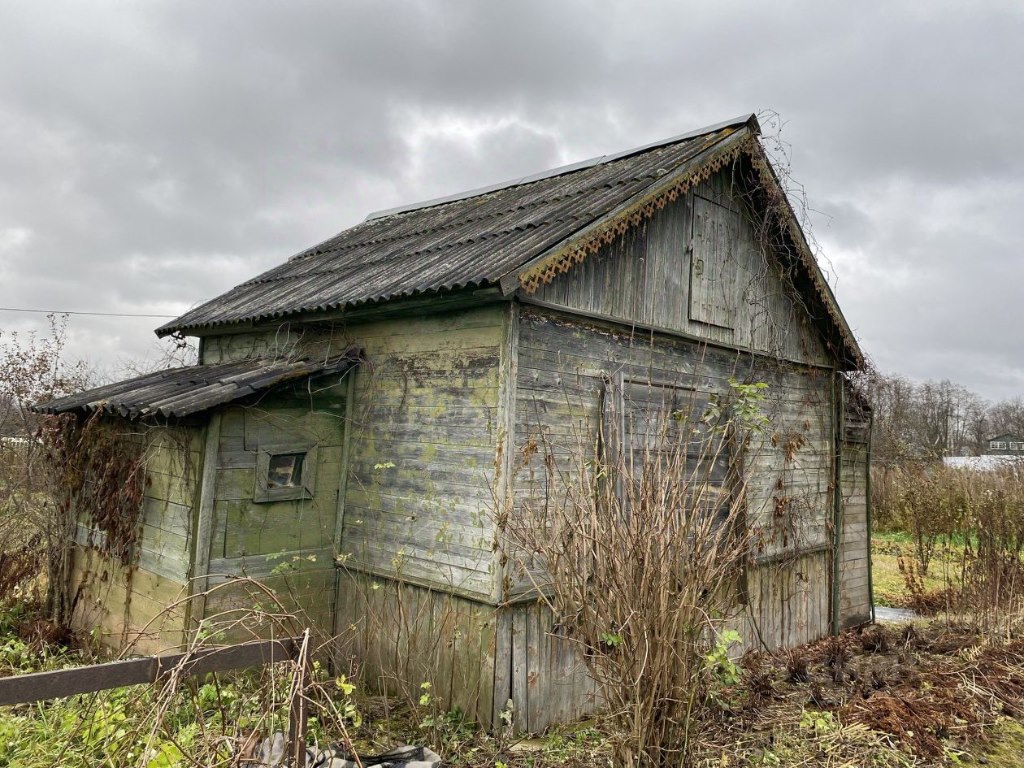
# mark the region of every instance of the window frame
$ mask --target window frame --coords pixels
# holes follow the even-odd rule
[[[318,455],[318,445],[296,441],[269,444],[260,446],[257,451],[255,481],[253,500],[258,503],[269,503],[280,501],[311,499],[315,492],[316,471]],[[300,483],[292,486],[270,487],[269,480],[270,463],[274,456],[303,454]]]
[[[605,376],[601,405],[603,426],[602,451],[605,461],[611,461],[616,468],[626,461],[632,462],[632,456],[627,455],[633,448],[632,429],[626,429],[631,417],[627,412],[632,399],[627,397],[627,388],[633,386],[648,390],[660,389],[689,399],[690,403],[709,401],[715,394],[700,387],[701,378],[682,373],[677,381],[666,381],[628,375],[621,370],[612,376]],[[723,462],[724,472],[722,478],[712,479],[710,472],[705,482],[715,488],[720,495],[715,516],[727,517],[735,498],[736,484],[735,447],[731,430],[729,434],[720,436],[722,454],[715,459],[714,463]],[[614,474],[615,493],[619,500],[620,508],[625,509],[623,479],[617,470]],[[613,409],[608,408],[613,403]]]

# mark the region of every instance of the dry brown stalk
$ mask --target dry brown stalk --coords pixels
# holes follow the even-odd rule
[[[529,575],[568,638],[576,642],[620,732],[615,751],[622,764],[660,766],[687,763],[716,672],[707,658],[736,609],[736,579],[745,561],[749,536],[743,517],[744,484],[739,469],[749,426],[732,416],[733,410],[722,401],[694,400],[671,408],[648,407],[660,396],[654,387],[644,406],[612,414],[595,445],[582,438],[570,451],[547,442],[537,447],[545,453],[546,489],[559,488],[557,502],[547,493],[524,504],[524,515],[509,515],[506,534],[514,546],[510,554]],[[736,389],[736,398],[752,397],[755,390]]]

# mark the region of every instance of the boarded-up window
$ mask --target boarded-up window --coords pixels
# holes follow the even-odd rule
[[[621,377],[606,384],[605,413],[608,458],[616,464],[617,493],[625,510],[662,484],[671,483],[678,487],[685,486],[688,508],[700,507],[717,516],[725,517],[728,513],[729,445],[725,435],[703,419],[710,405],[709,394],[685,386],[634,381]]]
[[[739,285],[738,275],[739,269],[738,248],[741,220],[740,213],[696,195],[694,197],[689,309],[690,320],[735,330]]]

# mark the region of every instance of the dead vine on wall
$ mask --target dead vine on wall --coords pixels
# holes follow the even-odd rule
[[[136,558],[141,531],[142,502],[146,484],[145,469],[145,446],[141,437],[126,433],[129,423],[92,416],[85,419],[71,416],[54,420],[44,432],[51,462],[59,471],[61,493],[58,502],[66,515],[87,525],[93,533],[91,544],[103,554],[130,568]]]

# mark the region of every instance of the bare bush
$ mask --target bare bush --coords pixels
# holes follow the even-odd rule
[[[545,455],[545,489],[559,488],[560,500],[553,502],[551,493],[524,502],[522,513],[508,516],[506,533],[511,555],[533,579],[538,593],[554,613],[564,634],[579,647],[619,733],[615,748],[621,764],[658,766],[687,764],[702,715],[712,703],[711,689],[727,658],[722,647],[737,635],[723,632],[736,608],[736,582],[747,556],[748,535],[743,516],[745,490],[740,465],[750,431],[764,426],[758,407],[764,385],[733,384],[731,398],[710,398],[694,393],[689,402],[679,403],[654,386],[624,413],[613,412],[599,431],[581,434],[575,446],[540,445]]]
[[[913,537],[916,556],[922,575],[926,575],[937,547],[942,540],[948,541],[963,530],[969,511],[969,483],[964,481],[970,476],[933,464],[912,464],[886,469],[875,484],[878,515],[885,527],[907,532]]]
[[[914,537],[917,567],[905,562],[901,567],[914,601],[920,607],[932,610],[941,607],[970,616],[986,629],[995,630],[1008,627],[1024,608],[1024,465],[1011,463],[996,471],[981,472],[933,465],[889,468],[879,488],[877,500],[889,528],[906,531]],[[925,594],[922,577],[938,546],[957,556],[952,569],[945,574],[947,583],[942,595]]]
[[[44,419],[30,410],[29,405],[85,387],[89,374],[83,363],[68,364],[62,359],[67,333],[66,318],[50,315],[50,334],[43,336],[0,332],[0,560],[4,565],[0,596],[11,596],[18,588],[41,587],[37,577],[50,558],[57,556],[67,548],[67,525],[50,494],[51,482],[45,448],[37,437]]]

